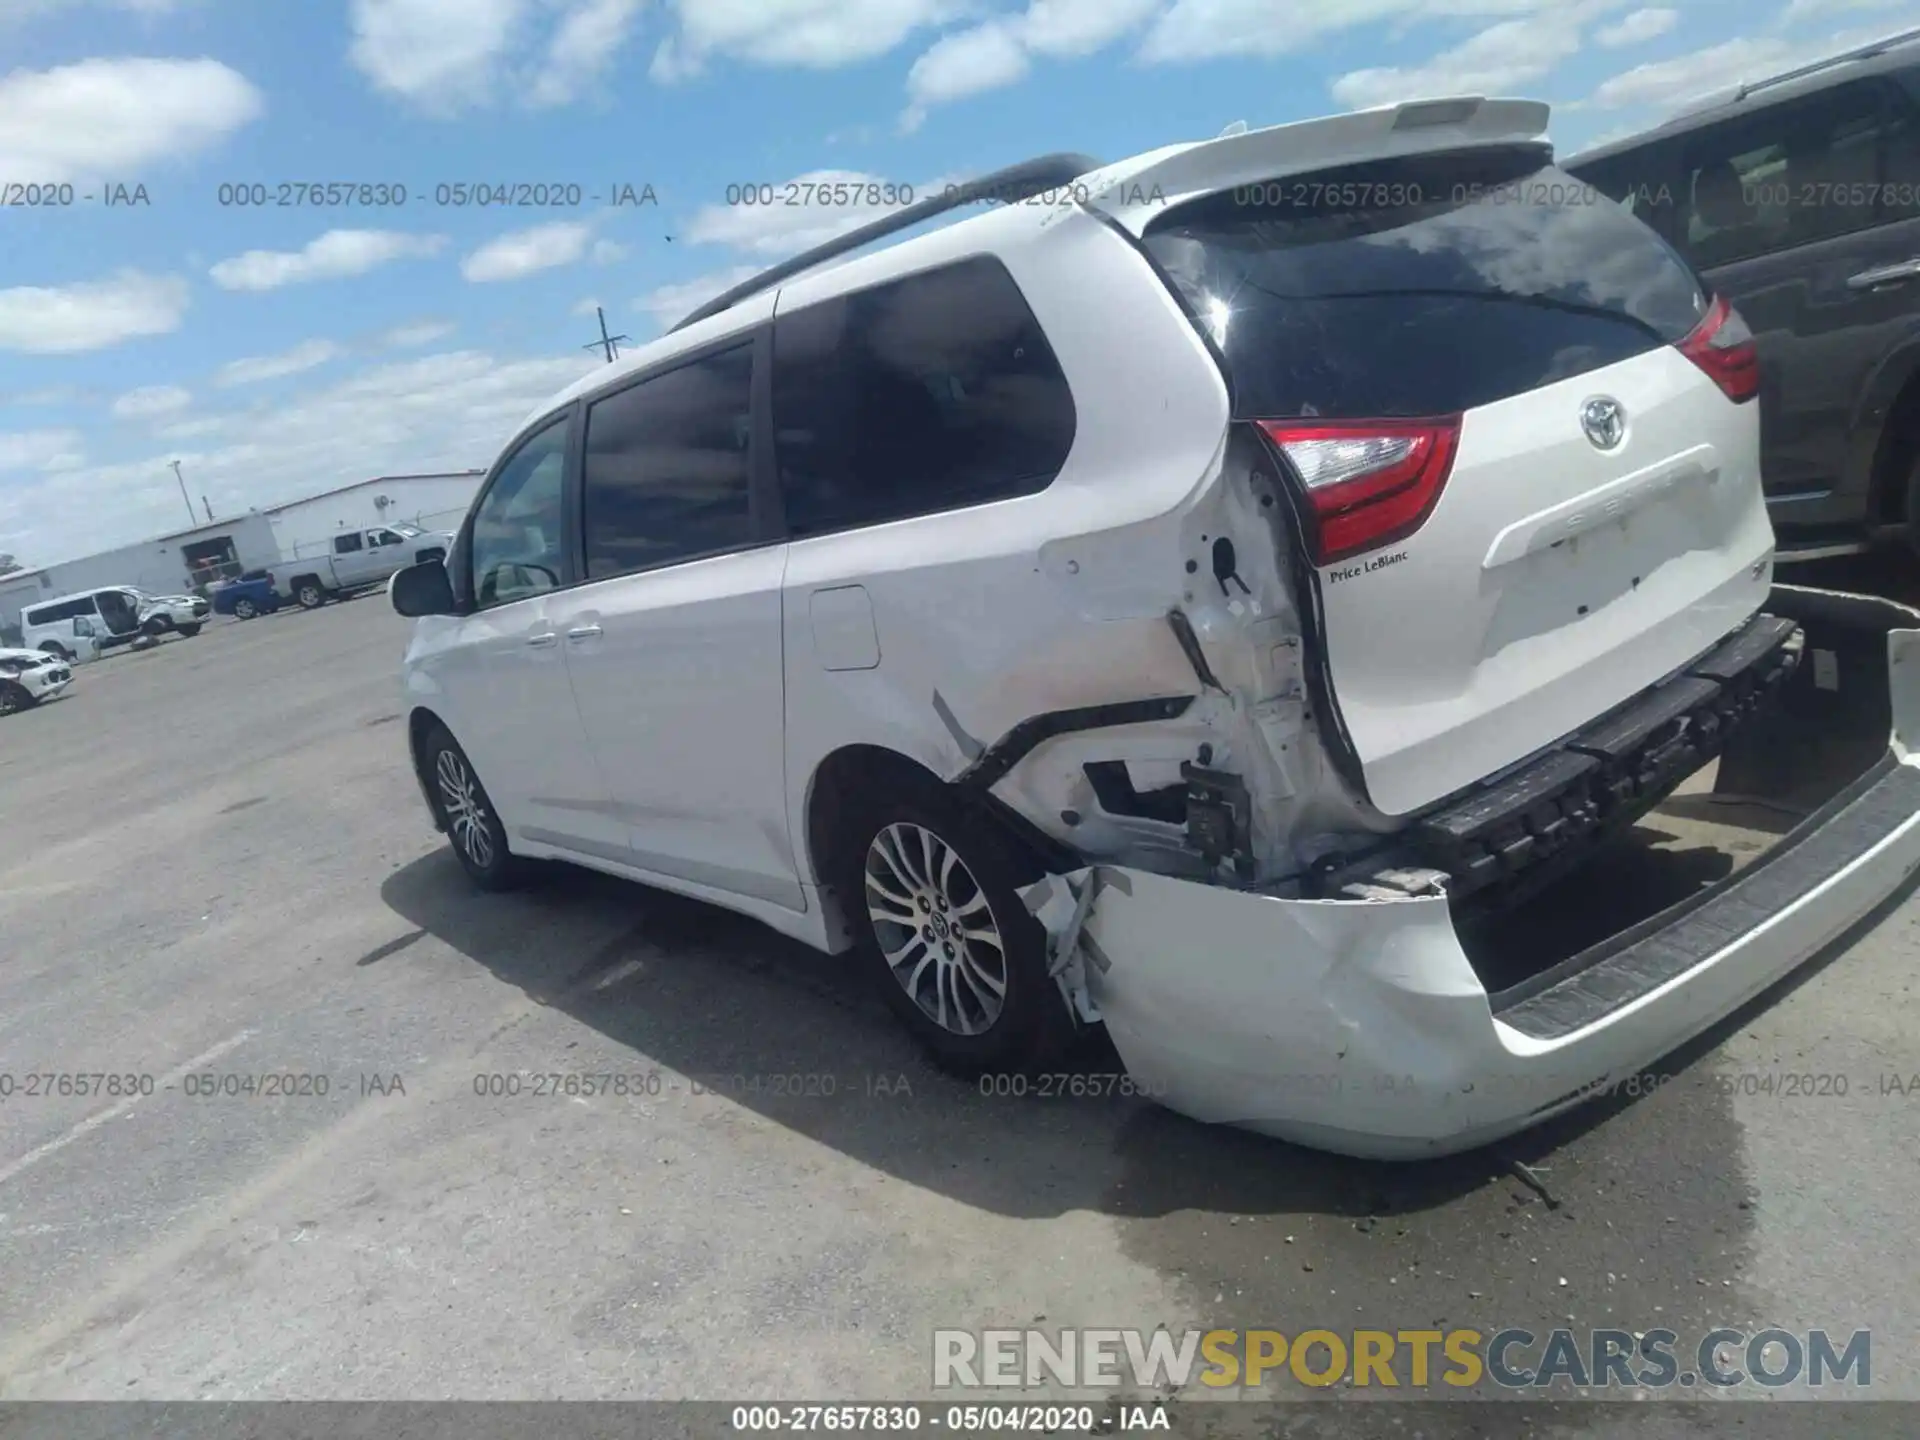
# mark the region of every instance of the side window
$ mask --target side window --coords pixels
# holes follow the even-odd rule
[[[336,554],[358,553],[362,548],[362,536],[357,533],[341,534],[335,538],[333,547]]]
[[[748,546],[755,540],[750,509],[750,398],[752,346],[734,347],[657,375],[590,405],[586,414],[582,519],[589,580]]]
[[[87,617],[75,618],[73,626],[74,636],[83,638],[96,636],[97,632],[92,619]]]
[[[49,612],[45,610],[30,610],[23,613],[22,620],[23,626],[36,627],[50,622]]]
[[[481,608],[510,603],[556,587],[562,576],[563,475],[568,421],[562,417],[533,435],[506,461],[473,515],[470,570],[476,603]]]
[[[1687,147],[1682,223],[1675,238],[1699,267],[1708,268],[1853,232],[1878,223],[1882,144],[1892,116],[1882,85],[1871,81],[1842,86],[1698,133]]]
[[[1045,335],[1004,266],[983,256],[805,308],[775,322],[773,412],[778,466],[789,528],[796,537],[960,508],[1040,491],[1052,482],[1072,446],[1076,417],[1070,390]]]

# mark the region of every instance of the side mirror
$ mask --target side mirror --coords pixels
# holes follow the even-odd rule
[[[404,568],[394,572],[388,583],[389,600],[395,611],[406,618],[456,613],[456,604],[447,570],[442,562],[436,559]]]

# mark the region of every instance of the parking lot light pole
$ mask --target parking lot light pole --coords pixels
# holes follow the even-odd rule
[[[197,524],[198,520],[187,491],[181,471],[181,462],[176,459],[170,462],[180,488],[182,497],[189,514],[190,524]]]

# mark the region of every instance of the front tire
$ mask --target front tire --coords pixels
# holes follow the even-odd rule
[[[12,680],[0,681],[0,716],[12,715],[33,707],[39,702],[25,687]]]
[[[184,638],[192,638],[201,632],[202,626],[198,623],[181,624],[177,628],[179,634]]]
[[[74,657],[65,647],[55,642],[47,642],[40,647],[43,653],[56,657],[63,662],[71,664]]]
[[[505,831],[494,805],[463,751],[444,728],[435,728],[423,750],[423,764],[436,815],[443,826],[458,862],[476,886],[486,891],[503,891],[519,887],[528,878],[528,863],[511,853]]]
[[[868,970],[889,1005],[941,1069],[969,1078],[995,1072],[1030,1072],[1056,1060],[1072,1039],[1072,1020],[1056,982],[1049,976],[1045,933],[1017,894],[1017,887],[1036,878],[982,823],[934,786],[923,791],[876,797],[865,802],[859,818],[848,826],[840,867],[842,895]]]

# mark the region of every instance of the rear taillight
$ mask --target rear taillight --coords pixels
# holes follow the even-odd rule
[[[1706,315],[1691,333],[1677,347],[1711,377],[1729,398],[1738,403],[1749,401],[1758,394],[1760,383],[1759,357],[1752,333],[1736,309],[1724,297],[1715,296]]]
[[[1317,522],[1313,546],[1315,564],[1325,566],[1402,539],[1416,531],[1430,514],[1450,474],[1460,436],[1460,416],[1430,419],[1334,422],[1260,421],[1259,428],[1280,448],[1300,476]]]

